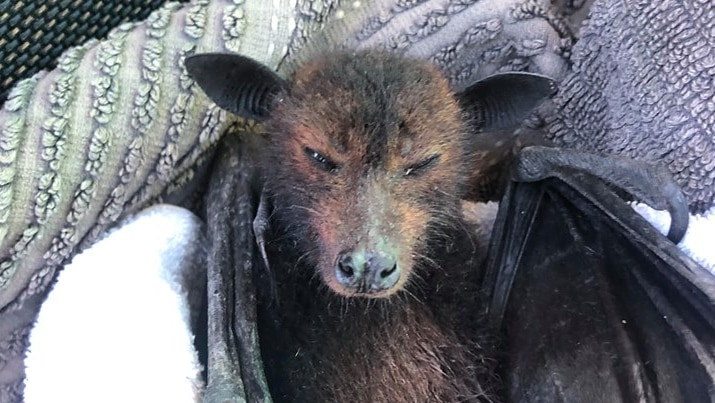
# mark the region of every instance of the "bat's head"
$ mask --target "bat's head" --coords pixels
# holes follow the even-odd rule
[[[505,101],[504,76],[478,83],[464,94],[455,94],[439,70],[429,63],[392,54],[373,51],[353,54],[332,53],[305,64],[286,81],[255,61],[241,56],[220,54],[200,55],[186,60],[189,72],[218,105],[239,115],[264,121],[270,142],[266,163],[267,184],[276,215],[287,229],[296,235],[305,256],[318,268],[321,278],[335,292],[348,296],[386,297],[402,289],[415,272],[415,266],[431,267],[430,244],[461,216],[460,205],[470,179],[473,157],[474,119],[483,127],[523,118],[534,105],[525,108],[517,102]],[[521,78],[530,77],[543,88],[545,77],[521,74]]]

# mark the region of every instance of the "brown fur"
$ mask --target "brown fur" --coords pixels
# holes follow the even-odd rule
[[[400,293],[388,299],[345,298],[337,295],[301,267],[292,267],[297,256],[291,253],[292,245],[273,243],[270,253],[284,259],[271,262],[278,266],[279,300],[270,302],[264,295],[260,329],[266,367],[276,402],[349,402],[353,403],[424,402],[480,402],[493,400],[497,392],[492,341],[481,325],[479,308],[478,271],[480,251],[471,248],[466,233],[460,232],[463,248],[440,248],[434,253],[441,255],[442,271],[422,271],[423,280],[407,292]]]
[[[289,93],[277,104],[266,124],[271,146],[265,159],[266,183],[274,209],[268,250],[278,292],[276,300],[265,294],[261,300],[261,341],[276,401],[307,402],[432,402],[485,401],[493,394],[493,367],[487,335],[480,325],[478,285],[483,247],[477,243],[461,215],[461,201],[470,161],[470,135],[463,114],[445,79],[430,64],[383,53],[370,52],[356,55],[332,54],[302,67],[292,79]],[[338,254],[359,244],[371,250],[382,247],[394,254],[402,274],[396,287],[371,297],[355,296],[338,284],[334,272]],[[327,171],[306,154],[306,148],[319,152],[334,162],[336,169]],[[412,175],[404,175],[410,168],[439,154],[434,163]]]

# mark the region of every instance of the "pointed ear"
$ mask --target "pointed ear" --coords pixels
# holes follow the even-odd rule
[[[287,89],[287,83],[274,72],[265,66],[250,58],[234,54],[208,53],[194,55],[186,58],[185,65],[189,74],[198,84],[208,96],[214,102],[221,108],[240,116],[260,121],[268,119],[274,100],[279,99]]]
[[[505,73],[495,74],[477,82],[459,94],[458,98],[463,108],[477,119],[479,128],[485,131],[500,129],[516,125],[522,122],[536,106],[556,92],[556,84],[552,79],[542,75],[520,72]]]

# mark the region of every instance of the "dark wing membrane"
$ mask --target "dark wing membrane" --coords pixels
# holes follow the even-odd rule
[[[690,259],[635,212],[607,186],[595,177],[574,172],[565,176],[566,181],[552,178],[532,183],[511,183],[502,201],[491,241],[486,286],[492,298],[490,314],[494,324],[502,329],[506,345],[506,360],[503,371],[510,402],[715,402],[715,281],[710,273]]]
[[[207,330],[208,347],[207,384],[203,396],[203,403],[244,402],[270,402],[271,398],[263,368],[258,340],[256,313],[256,286],[253,280],[253,260],[260,259],[252,230],[260,192],[260,178],[251,155],[252,151],[236,132],[224,136],[218,151],[206,198],[207,235],[209,243],[207,264],[208,280],[208,307]]]

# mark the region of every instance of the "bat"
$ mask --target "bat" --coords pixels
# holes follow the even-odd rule
[[[704,364],[703,380],[694,384],[660,380],[636,383],[627,364],[606,366],[617,359],[591,360],[598,343],[589,346],[584,357],[556,354],[563,345],[595,340],[608,346],[623,343],[623,331],[595,338],[600,321],[578,322],[592,304],[602,304],[606,319],[616,323],[613,298],[593,301],[576,294],[587,307],[551,306],[550,293],[564,276],[550,273],[550,283],[530,276],[533,270],[560,253],[537,253],[545,242],[591,255],[595,252],[576,235],[570,245],[548,240],[568,236],[568,230],[531,239],[532,228],[556,228],[553,215],[538,221],[543,210],[522,207],[545,204],[561,212],[554,200],[586,198],[606,211],[623,201],[612,196],[607,207],[597,204],[612,188],[669,211],[674,220],[668,237],[677,241],[687,228],[687,203],[672,179],[647,165],[543,147],[526,147],[513,159],[511,130],[556,89],[552,80],[535,74],[509,73],[488,77],[456,95],[439,71],[428,63],[384,52],[368,51],[355,53],[329,53],[303,65],[287,81],[251,59],[239,55],[207,54],[186,58],[187,71],[217,105],[241,117],[260,121],[264,134],[227,136],[216,160],[207,198],[209,238],[208,381],[205,401],[455,402],[548,401],[562,397],[568,401],[627,401],[634,396],[663,399],[659,389],[673,387],[674,396],[693,396],[712,386],[711,368]],[[498,197],[504,193],[490,242],[484,239],[484,229],[464,215],[464,203]],[[557,264],[588,276],[573,278],[573,290],[592,283],[593,271],[605,277],[600,263],[583,268],[585,257],[571,257]],[[712,289],[690,281],[682,292],[702,291],[701,306],[677,308],[712,313]],[[558,332],[538,323],[544,317],[577,324]],[[595,181],[596,195],[567,190]],[[599,224],[584,229],[575,224],[565,229],[608,232]],[[544,198],[544,186],[562,191],[559,197]],[[705,344],[705,354],[694,354],[702,361],[712,356],[712,344]],[[629,271],[648,271],[653,259]],[[622,246],[600,245],[603,255]],[[583,373],[584,382],[567,383]],[[633,232],[647,233],[643,224]],[[544,367],[552,377],[539,375]]]

